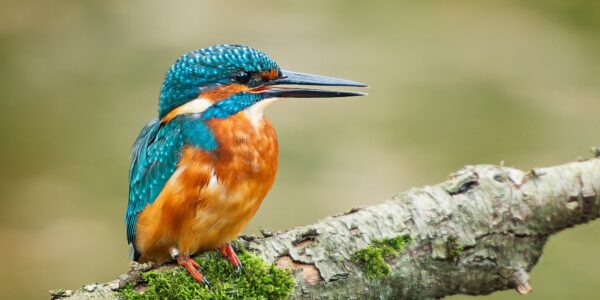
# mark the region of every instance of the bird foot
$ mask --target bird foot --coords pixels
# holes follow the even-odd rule
[[[185,268],[193,279],[199,283],[203,284],[208,287],[210,287],[210,283],[209,282],[202,274],[198,269],[200,269],[200,265],[197,262],[186,255],[179,254],[176,258],[179,265]]]
[[[230,261],[230,262],[234,267],[237,273],[241,271],[243,267],[241,262],[235,253],[233,249],[230,244],[229,245],[228,243],[223,246],[219,248],[220,251],[223,256]]]

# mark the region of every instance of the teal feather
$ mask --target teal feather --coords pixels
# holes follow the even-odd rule
[[[281,72],[277,64],[263,52],[246,46],[236,45],[218,45],[193,51],[183,55],[170,67],[165,76],[159,99],[159,118],[162,118],[173,109],[195,98],[204,90],[212,88],[217,85],[223,85],[235,82],[235,74],[241,71],[252,72],[268,71],[274,69]],[[248,83],[251,87],[253,82]]]
[[[125,219],[127,230],[127,239],[130,244],[135,242],[137,216],[146,206],[152,204],[162,190],[167,181],[175,171],[180,160],[184,146],[189,145],[207,151],[213,151],[217,145],[214,135],[204,122],[199,121],[200,116],[196,114],[178,116],[166,124],[160,124],[157,119],[152,121],[143,128],[132,149],[132,161],[129,174],[130,180],[129,189],[130,187],[128,206]]]

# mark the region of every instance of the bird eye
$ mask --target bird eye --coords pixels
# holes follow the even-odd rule
[[[235,80],[240,83],[243,84],[245,84],[249,82],[251,78],[251,74],[245,71],[241,71],[235,75]]]

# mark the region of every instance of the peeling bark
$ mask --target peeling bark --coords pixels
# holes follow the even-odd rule
[[[456,294],[480,295],[507,289],[514,289],[522,295],[532,291],[527,275],[541,256],[543,247],[549,236],[561,230],[596,219],[600,213],[600,151],[594,147],[595,158],[553,167],[541,168],[526,172],[507,167],[488,165],[468,166],[450,176],[449,180],[437,185],[412,189],[378,205],[358,208],[311,225],[267,234],[263,237],[247,236],[239,238],[246,248],[279,267],[293,269],[297,285],[291,299],[347,299],[383,298],[430,299]],[[408,235],[412,240],[397,256],[385,258],[391,269],[391,274],[378,278],[368,277],[363,266],[352,259],[353,254],[379,240],[394,238]],[[115,290],[139,276],[139,270],[134,270],[127,276],[110,283],[97,285],[92,292],[76,291],[72,298],[107,297],[106,290]]]

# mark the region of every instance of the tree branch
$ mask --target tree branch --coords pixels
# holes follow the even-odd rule
[[[528,273],[538,261],[547,238],[560,230],[598,218],[600,211],[600,151],[594,148],[595,158],[553,167],[535,169],[527,172],[507,167],[487,165],[468,166],[450,176],[449,180],[438,185],[412,189],[378,205],[358,208],[326,219],[314,224],[274,233],[262,237],[246,236],[239,239],[245,248],[279,267],[292,269],[297,284],[290,298],[386,298],[431,299],[456,294],[479,295],[512,288],[525,295],[532,289],[528,282]],[[79,291],[62,291],[62,295],[77,299],[93,297],[118,298],[114,291],[131,282],[139,283],[140,273],[146,266],[136,264],[130,273],[110,283],[87,286]]]

